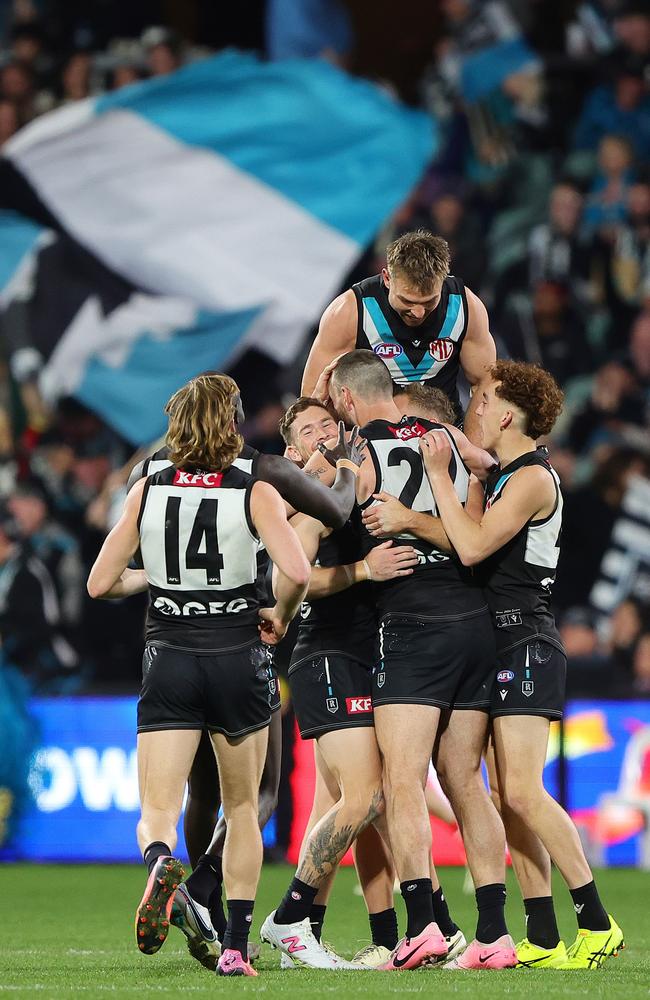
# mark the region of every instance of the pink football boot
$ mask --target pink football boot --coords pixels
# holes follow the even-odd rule
[[[417,968],[428,963],[430,959],[446,955],[448,948],[446,940],[436,923],[432,922],[426,926],[420,934],[412,938],[404,937],[392,952],[388,961],[379,968],[383,971],[408,970]]]
[[[464,952],[443,966],[444,969],[459,970],[471,970],[486,969],[495,970],[513,968],[517,965],[517,956],[513,939],[508,935],[503,935],[491,944],[484,944],[475,939],[471,942]]]
[[[217,964],[217,974],[223,976],[258,976],[258,974],[253,968],[251,964],[243,959],[242,955],[239,951],[231,949],[227,949],[222,952]]]

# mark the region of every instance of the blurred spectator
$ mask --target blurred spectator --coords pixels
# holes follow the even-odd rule
[[[142,44],[146,54],[146,61],[148,70],[151,76],[162,76],[173,72],[182,65],[182,45],[180,40],[174,32],[164,27],[157,26],[146,29],[142,37]]]
[[[132,64],[122,64],[115,67],[110,78],[110,90],[117,90],[123,87],[139,81],[142,77],[138,67]]]
[[[0,635],[2,639],[3,655],[8,663],[18,668],[30,681],[35,691],[58,690],[74,677],[78,666],[77,654],[60,632],[61,621],[58,599],[50,574],[44,564],[20,542],[18,529],[8,510],[3,507],[0,511]]]
[[[349,55],[353,40],[350,16],[341,0],[267,0],[266,13],[266,45],[268,57],[272,60],[280,60],[290,58],[322,58],[344,65]]]
[[[639,638],[635,647],[632,659],[632,674],[631,695],[650,697],[650,632],[646,631]]]
[[[7,502],[7,508],[14,517],[21,539],[46,567],[55,586],[61,612],[61,622],[70,637],[80,620],[83,590],[85,586],[85,573],[81,562],[78,543],[75,538],[52,518],[46,494],[36,479],[19,484]]]
[[[628,363],[619,359],[610,361],[599,369],[593,380],[590,396],[572,418],[568,433],[569,444],[576,453],[588,451],[600,444],[620,436],[626,424],[641,424],[644,418],[645,405],[633,367]]]
[[[607,624],[606,648],[617,679],[630,678],[632,671],[632,663],[635,646],[643,628],[648,625],[648,609],[638,598],[630,597],[620,603],[611,616]]]
[[[564,385],[570,378],[592,371],[595,363],[592,349],[587,339],[583,322],[570,301],[568,290],[564,285],[549,281],[541,281],[533,290],[532,297],[522,296],[512,300],[505,314],[498,330],[511,356],[516,359],[540,363],[551,372],[560,385]]]
[[[0,71],[0,93],[3,98],[14,103],[18,114],[22,121],[27,121],[32,117],[35,92],[33,72],[28,66],[17,62],[6,64]]]
[[[625,138],[613,135],[606,135],[600,141],[598,149],[597,166],[590,191],[587,197],[583,217],[584,225],[588,232],[597,230],[600,236],[611,243],[615,238],[616,226],[626,220],[628,193],[633,177],[633,164],[634,160],[632,146]]]
[[[560,627],[561,638],[568,658],[572,664],[591,667],[603,661],[604,655],[599,643],[599,639],[596,624],[596,618],[592,610],[585,606],[577,606],[568,609],[562,616]]]
[[[650,99],[644,77],[643,68],[639,63],[628,60],[616,64],[612,82],[599,85],[588,95],[574,132],[574,149],[595,152],[604,135],[618,135],[628,139],[640,161],[650,157]]]
[[[643,59],[650,57],[650,11],[647,3],[642,0],[636,0],[636,2],[624,2],[614,11],[613,22],[613,27],[615,38],[621,45],[623,49]]]
[[[646,300],[650,303],[650,183],[646,181],[638,181],[629,187],[627,193],[627,221],[616,229],[611,259],[611,275],[615,294],[624,305],[639,308]]]
[[[86,52],[78,52],[73,54],[67,59],[62,74],[62,99],[64,103],[80,100],[90,95],[91,56]]]

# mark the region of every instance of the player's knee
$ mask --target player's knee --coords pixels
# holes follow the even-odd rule
[[[534,783],[522,781],[505,788],[503,794],[503,803],[507,808],[521,818],[525,818],[531,814],[541,802],[543,797],[543,789],[537,787]]]
[[[385,802],[382,788],[376,784],[364,784],[345,790],[344,795],[346,809],[351,815],[351,821],[356,825],[367,825],[379,817],[385,810]]]

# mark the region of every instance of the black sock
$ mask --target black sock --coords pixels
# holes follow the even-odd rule
[[[254,904],[254,900],[227,900],[228,912],[228,921],[222,945],[222,950],[231,949],[239,951],[246,962],[248,958],[248,941]]]
[[[481,943],[490,944],[503,935],[508,934],[505,922],[504,910],[506,897],[505,884],[490,884],[477,889],[475,894],[478,911],[478,919],[476,933],[476,937]]]
[[[570,891],[576,914],[579,928],[594,931],[608,930],[610,926],[609,918],[602,904],[594,880],[589,883]]]
[[[171,850],[169,846],[162,842],[151,842],[143,853],[144,862],[150,873],[160,857],[171,856]]]
[[[526,936],[531,943],[546,949],[552,949],[556,947],[560,940],[552,896],[528,898],[523,900],[526,917]]]
[[[458,927],[451,918],[446,900],[441,887],[440,887],[432,893],[433,910],[435,921],[445,937],[450,937],[458,931]]]
[[[227,923],[222,900],[222,887],[220,885],[212,891],[208,901],[208,908],[212,925],[220,941],[223,941]]]
[[[428,924],[433,922],[432,885],[430,878],[408,880],[400,883],[400,888],[407,910],[407,925],[406,936],[411,939],[421,933]]]
[[[320,942],[327,905],[313,903],[309,914],[312,932],[318,941]]]
[[[374,914],[369,914],[369,919],[372,941],[374,945],[382,946],[391,951],[394,949],[398,941],[398,932],[397,915],[394,907]]]
[[[282,901],[275,914],[274,921],[279,924],[287,924],[301,921],[309,916],[319,887],[313,887],[294,877]]]
[[[192,873],[186,880],[186,885],[194,899],[202,905],[208,907],[211,894],[217,888],[221,888],[222,880],[221,859],[204,854],[199,859]]]

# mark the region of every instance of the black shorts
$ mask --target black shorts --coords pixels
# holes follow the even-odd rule
[[[197,654],[169,646],[150,643],[145,648],[143,659],[143,682],[137,708],[137,732],[173,729],[205,729],[234,738],[248,734],[269,725],[272,713],[280,707],[279,686],[270,648],[257,641],[240,649],[222,654]]]
[[[565,654],[551,643],[536,638],[497,656],[491,710],[491,716],[526,715],[558,719],[562,717],[564,707],[567,663]]]
[[[302,739],[312,739],[334,730],[356,727],[372,727],[374,722],[371,693],[371,669],[356,660],[339,654],[324,654],[303,661],[289,672],[289,680],[293,704]]]
[[[380,628],[380,662],[373,674],[372,698],[375,707],[386,704],[420,704],[449,709],[489,710],[495,652],[494,630],[489,615],[486,611],[461,619],[426,619],[421,616],[394,614],[384,616]]]

